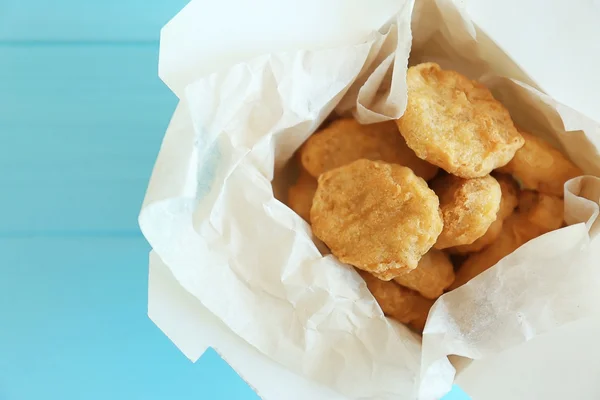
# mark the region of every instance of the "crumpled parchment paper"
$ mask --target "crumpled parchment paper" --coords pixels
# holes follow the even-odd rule
[[[264,55],[193,81],[185,87],[179,108],[192,123],[193,132],[172,125],[163,143],[139,219],[142,232],[181,285],[235,333],[270,358],[293,371],[327,386],[352,399],[438,399],[450,389],[455,372],[446,355],[480,358],[508,348],[568,322],[589,316],[599,303],[600,267],[598,207],[600,194],[600,138],[600,125],[529,86],[536,84],[471,23],[464,10],[450,0],[405,0],[391,21],[357,45],[314,51],[295,51]],[[566,183],[566,227],[533,240],[466,285],[441,297],[432,308],[422,340],[403,326],[385,318],[359,276],[352,268],[319,251],[308,225],[274,196],[273,181],[299,147],[330,113],[352,113],[362,124],[400,118],[406,106],[405,76],[408,63],[435,61],[485,82],[510,111],[518,124],[560,146],[588,175]],[[277,179],[275,186],[289,184],[285,179]]]

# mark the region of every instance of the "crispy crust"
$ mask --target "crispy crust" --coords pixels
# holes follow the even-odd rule
[[[305,171],[302,170],[295,184],[288,189],[288,206],[292,209],[306,221],[310,223],[310,211],[315,193],[317,189],[317,180]]]
[[[391,281],[383,281],[366,272],[359,271],[370,291],[386,316],[393,318],[399,322],[408,324],[416,330],[422,332],[429,310],[433,304],[432,300],[426,299],[416,292],[403,287]]]
[[[500,206],[498,213],[498,218],[503,220],[513,213],[519,202],[519,198],[520,192],[518,185],[510,176],[502,174],[494,174],[494,177],[500,185],[502,196]]]
[[[495,221],[490,226],[484,235],[470,244],[457,246],[447,249],[454,254],[463,254],[476,252],[481,250],[495,241],[500,234],[502,230],[503,221],[512,214],[518,203],[519,190],[515,181],[508,175],[499,174],[494,177],[500,185],[502,195],[499,210]]]
[[[501,103],[494,99],[490,91],[480,83],[473,81],[454,71],[442,70],[436,63],[424,63],[412,67],[407,71],[408,102],[404,115],[396,122],[408,145],[421,158],[455,175],[465,178],[482,177],[488,174],[494,169],[506,165],[523,144],[523,139],[515,127],[508,112]]]
[[[484,235],[490,226],[495,220],[500,207],[501,197],[501,188],[498,182],[492,177],[488,175],[482,178],[464,179],[451,175],[447,175],[436,179],[432,182],[431,187],[439,197],[441,209],[444,221],[444,227],[435,245],[438,250],[471,243]]]
[[[396,277],[394,281],[403,286],[418,292],[425,298],[434,299],[442,295],[445,289],[451,285],[455,278],[453,265],[448,256],[444,252],[434,249],[432,249],[422,257],[417,267],[413,270]]]
[[[499,169],[498,171],[512,175],[519,180],[525,189],[532,189],[543,193],[562,197],[564,189],[565,182],[575,177],[583,175],[583,171],[576,166],[559,151],[543,140],[526,132],[520,131],[525,141],[524,147],[517,151],[513,159],[505,166]]]
[[[488,246],[494,242],[498,238],[501,233],[503,226],[504,220],[498,219],[492,223],[484,235],[472,243],[464,245],[456,246],[447,250],[454,254],[463,254],[474,253],[480,251]]]
[[[312,135],[301,149],[300,158],[303,166],[312,176],[317,177],[323,173],[335,168],[343,166],[359,159],[366,159],[398,164],[411,168],[416,174],[427,181],[437,174],[438,168],[418,158],[408,146],[398,131],[396,124],[392,121],[367,125],[362,125],[353,119],[342,119],[333,122],[328,126]]]
[[[422,178],[418,177],[408,168],[393,164],[363,160],[358,160],[348,165],[332,170],[321,175],[311,211],[311,219],[313,231],[330,249],[339,260],[374,274],[380,279],[389,280],[403,272],[416,268],[419,260],[434,244],[442,229],[442,221],[438,198]]]
[[[519,209],[504,221],[502,231],[497,240],[480,252],[472,254],[463,264],[456,274],[456,279],[448,290],[452,290],[464,284],[479,274],[493,266],[505,257],[527,242],[541,235],[560,228],[563,221],[563,211],[564,203],[560,198],[531,191],[522,191],[519,197]]]
[[[540,235],[560,228],[564,220],[564,202],[560,197],[527,190],[521,192],[519,196],[519,212],[525,215],[530,224],[538,228]]]

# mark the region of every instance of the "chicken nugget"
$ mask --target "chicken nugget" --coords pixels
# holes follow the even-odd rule
[[[408,146],[400,134],[394,121],[385,122],[367,125],[361,125],[356,120],[349,118],[335,121],[325,128],[312,135],[303,146],[300,153],[300,159],[305,169],[312,175],[316,177],[332,169],[346,165],[359,159],[367,159],[375,161],[383,161],[401,165],[411,168],[415,174],[427,181],[437,174],[438,168],[418,158]]]
[[[511,176],[503,174],[495,174],[492,176],[496,179],[500,186],[502,196],[497,218],[504,220],[513,213],[519,202],[520,191],[517,183]]]
[[[563,220],[563,202],[560,198],[530,191],[523,191],[519,197],[519,209],[504,221],[502,232],[494,242],[479,253],[472,254],[462,265],[456,274],[456,279],[448,290],[452,290],[464,284],[473,278],[496,264],[503,258],[508,255],[527,242],[541,235],[561,227]]]
[[[403,286],[418,292],[425,298],[434,299],[442,295],[445,289],[451,285],[455,278],[453,265],[448,256],[444,252],[434,249],[432,249],[423,256],[414,270],[400,275],[394,278],[395,282]]]
[[[409,324],[417,331],[422,332],[427,316],[434,301],[425,298],[414,291],[403,287],[391,281],[383,281],[366,272],[358,271],[365,281],[367,287],[381,308],[385,315],[405,324]]]
[[[454,71],[442,70],[436,63],[424,63],[409,68],[407,74],[408,96],[407,108],[404,114],[397,122],[399,128],[409,147],[421,158],[455,175],[465,178],[483,177],[496,168],[506,165],[513,157],[516,151],[523,146],[524,141],[514,125],[509,113],[503,105],[495,99],[485,86]]]
[[[519,212],[525,215],[528,222],[538,228],[540,235],[557,229],[561,227],[564,220],[564,202],[562,198],[533,191],[525,190],[520,193],[519,198]]]
[[[302,170],[295,184],[288,189],[288,206],[306,221],[310,223],[310,211],[315,193],[317,189],[317,180],[305,171]]]
[[[480,178],[464,179],[449,174],[436,179],[431,183],[431,187],[439,197],[444,223],[443,230],[435,244],[435,248],[442,249],[472,243],[484,235],[490,226],[496,219],[501,200],[501,188],[498,182],[492,177],[488,175]]]
[[[537,236],[537,229],[529,229],[524,223],[525,219],[521,218],[519,214],[514,214],[504,221],[501,232],[494,242],[480,252],[471,254],[460,267],[456,273],[456,279],[449,288],[449,291],[461,286],[473,278],[491,267],[497,263],[503,258],[514,251],[523,244]]]
[[[390,280],[401,273],[416,268],[420,259],[433,245],[442,230],[443,223],[438,198],[422,178],[415,175],[411,169],[399,165],[362,159],[327,172],[319,177],[317,191],[314,198],[310,217],[314,234],[325,243],[339,260],[371,273],[384,280]]]
[[[471,253],[479,251],[486,247],[496,240],[502,230],[503,221],[514,211],[518,203],[518,187],[515,181],[508,175],[499,174],[494,177],[500,185],[502,195],[499,210],[497,214],[496,219],[490,226],[484,235],[470,244],[456,246],[449,249],[452,254],[460,254]]]
[[[517,151],[513,159],[505,166],[497,170],[500,172],[511,174],[522,183],[523,188],[536,190],[543,193],[562,197],[566,181],[584,174],[582,170],[576,166],[559,151],[543,140],[524,131],[519,131],[525,140],[525,145]]]
[[[407,324],[411,329],[420,334],[422,334],[428,317],[429,312],[433,304],[434,300],[429,300],[429,302],[420,302],[414,307],[414,311],[418,316]]]
[[[447,249],[452,254],[465,254],[472,253],[480,251],[485,248],[491,244],[497,239],[501,232],[503,227],[504,219],[496,219],[490,226],[484,235],[473,242],[474,243],[463,245],[457,246]]]

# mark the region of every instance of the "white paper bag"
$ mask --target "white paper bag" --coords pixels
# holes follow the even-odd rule
[[[283,397],[280,385],[247,368],[237,369],[264,399],[295,398],[300,392],[311,398],[395,399],[438,399],[449,390],[455,372],[446,355],[455,354],[477,359],[505,350],[548,330],[592,314],[598,303],[598,240],[592,242],[600,229],[597,219],[600,190],[600,175],[600,126],[528,85],[534,83],[470,22],[464,11],[450,0],[387,3],[389,20],[382,28],[347,42],[340,40],[320,46],[261,55],[209,74],[195,68],[202,54],[193,51],[195,44],[207,38],[189,37],[202,10],[194,2],[164,30],[171,37],[161,47],[161,72],[181,100],[163,143],[140,216],[140,227],[155,251],[151,263],[151,294],[173,290],[153,286],[154,276],[171,277],[187,292],[169,309],[160,306],[171,298],[152,299],[154,320],[177,322],[177,328],[164,330],[191,358],[196,358],[208,342],[190,335],[177,316],[178,308],[221,321],[229,339],[219,337],[225,358],[236,368],[235,358],[266,366],[270,360],[300,376],[286,375],[296,385]],[[406,105],[405,73],[409,62],[434,61],[485,82],[520,125],[560,146],[589,176],[569,181],[565,198],[567,227],[533,240],[466,285],[441,297],[432,308],[422,341],[403,326],[385,318],[359,276],[351,268],[319,252],[308,225],[274,196],[271,182],[301,144],[331,112],[351,112],[362,124],[400,118]],[[307,17],[327,15],[327,8],[308,2],[303,9]],[[254,348],[252,357],[243,355],[244,341]],[[346,10],[339,1],[333,11]],[[198,331],[193,320],[188,329]],[[374,7],[378,16],[384,8]]]

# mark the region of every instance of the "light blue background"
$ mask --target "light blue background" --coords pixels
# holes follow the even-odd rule
[[[254,399],[258,398],[212,350],[206,353],[196,365],[189,362],[146,316],[148,247],[137,226],[137,216],[160,141],[177,100],[157,78],[158,35],[160,27],[187,2],[183,0],[34,0],[0,0],[0,400],[159,399]],[[448,399],[466,399],[458,393]]]

